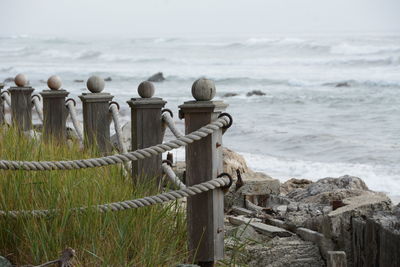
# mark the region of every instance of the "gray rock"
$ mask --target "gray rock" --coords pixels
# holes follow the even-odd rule
[[[366,185],[360,178],[346,175],[338,178],[327,178],[321,179],[316,182],[309,185],[303,188],[298,188],[288,193],[287,197],[297,202],[326,204],[330,205],[333,200],[342,200],[349,197],[358,196],[369,190]]]
[[[277,236],[282,237],[287,237],[293,235],[293,234],[285,229],[270,225],[265,224],[261,222],[260,223],[260,219],[252,218],[246,218],[242,216],[229,216],[228,218],[230,223],[234,224],[235,225],[247,225],[251,226],[258,232],[269,237],[273,237]]]
[[[303,179],[299,179],[293,178],[287,181],[282,184],[280,190],[281,194],[286,195],[296,189],[303,189],[307,187],[314,182],[310,181],[312,180]]]
[[[294,267],[313,267],[326,266],[320,255],[318,247],[311,242],[304,241],[295,236],[291,237],[283,238],[275,238],[265,244],[259,244],[252,246],[246,247],[247,262],[246,266],[255,267],[263,266],[280,267],[285,267],[289,266]]]
[[[254,90],[249,92],[245,95],[249,97],[254,95],[258,96],[262,96],[266,95],[265,93],[259,90]]]
[[[162,72],[159,72],[151,76],[147,79],[147,81],[156,82],[161,82],[165,80],[165,78]]]
[[[112,79],[111,77],[110,77],[108,77],[103,80],[108,82],[113,80]]]
[[[14,83],[14,77],[10,77],[6,78],[3,82],[4,83]]]
[[[80,79],[76,79],[72,82],[78,83],[82,83],[85,81]]]
[[[225,97],[233,97],[239,95],[236,93],[226,93],[222,96]]]
[[[12,267],[12,264],[5,258],[1,256],[0,257],[0,267]]]
[[[349,82],[341,82],[339,83],[338,83],[334,86],[337,87],[350,87],[351,86]]]

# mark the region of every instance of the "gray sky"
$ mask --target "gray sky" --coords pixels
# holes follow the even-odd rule
[[[400,0],[263,0],[113,0],[0,0],[0,35],[17,35],[22,34],[41,35],[102,37],[111,36],[133,37],[138,36],[192,36],[196,34],[208,35],[221,34],[229,35],[244,34],[288,33],[355,32],[394,32],[400,33]]]

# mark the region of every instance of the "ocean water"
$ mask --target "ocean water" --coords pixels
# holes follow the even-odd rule
[[[139,83],[154,73],[162,70],[167,81],[156,84],[156,95],[168,101],[167,107],[177,112],[179,104],[191,99],[190,89],[194,79],[205,77],[215,80],[218,98],[230,104],[228,111],[234,117],[234,126],[223,136],[225,145],[243,154],[252,168],[284,181],[292,177],[314,179],[326,177],[336,177],[347,174],[361,177],[371,189],[388,193],[395,201],[400,198],[400,34],[363,34],[365,35],[261,36],[182,38],[158,38],[100,39],[87,40],[24,36],[0,36],[0,80],[22,73],[27,74],[33,87],[40,91],[46,88],[44,81],[53,73],[62,77],[65,89],[69,90],[73,98],[85,91],[85,84],[73,80],[85,80],[92,74],[113,78],[111,82],[107,82],[105,91],[112,93],[121,105],[123,120],[128,121],[129,110],[126,102],[129,98],[137,96],[136,89]],[[251,90],[262,90],[265,96],[245,96]],[[237,93],[235,97],[224,97],[224,93]],[[182,153],[177,153],[178,159],[182,159]]]

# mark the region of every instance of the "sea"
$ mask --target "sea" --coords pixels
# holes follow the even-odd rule
[[[155,83],[157,97],[161,97],[168,102],[166,106],[174,112],[178,127],[184,128],[177,115],[178,106],[191,98],[191,85],[197,78],[204,77],[214,80],[217,88],[216,98],[229,104],[227,111],[233,116],[234,124],[223,137],[224,145],[243,155],[252,169],[263,172],[282,181],[295,177],[316,180],[321,178],[351,175],[362,178],[370,189],[387,193],[397,203],[400,199],[400,33],[372,33],[367,34],[272,35],[214,36],[167,38],[152,37],[134,38],[94,38],[88,39],[22,35],[0,37],[0,82],[19,73],[25,73],[37,92],[46,89],[46,79],[52,75],[59,75],[63,81],[63,87],[70,92],[70,96],[78,100],[78,95],[87,92],[85,82],[90,75],[98,75],[112,80],[106,83],[105,91],[113,94],[121,106],[121,115],[124,122],[129,120],[129,108],[125,101],[137,96],[137,86],[154,73],[163,72],[166,81]],[[175,153],[177,160],[184,160],[183,149]],[[253,90],[260,90],[264,95],[246,95]],[[228,92],[236,95],[227,97]],[[13,85],[9,81],[5,87]]]

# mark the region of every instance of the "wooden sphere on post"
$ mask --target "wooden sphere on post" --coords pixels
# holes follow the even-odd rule
[[[154,95],[155,91],[155,87],[154,87],[153,83],[152,83],[148,81],[143,81],[145,82],[140,83],[138,87],[138,94],[143,98],[150,98]]]
[[[48,87],[52,90],[59,90],[61,88],[62,84],[61,78],[60,77],[56,75],[52,75],[51,78],[50,76],[47,82]]]
[[[26,76],[26,75],[19,73],[21,74],[18,74],[14,79],[14,83],[15,81],[16,86],[20,87],[24,87],[27,86],[28,82],[28,80]]]
[[[98,76],[91,76],[87,81],[87,89],[92,93],[99,93],[103,91],[105,86],[105,85],[104,79]]]
[[[200,78],[193,83],[192,88],[192,96],[198,101],[211,101],[214,97],[216,93],[216,90],[215,85],[213,81],[205,78]]]

